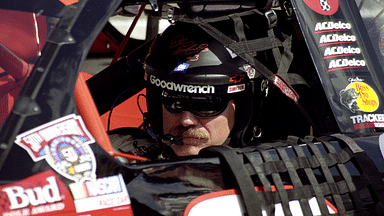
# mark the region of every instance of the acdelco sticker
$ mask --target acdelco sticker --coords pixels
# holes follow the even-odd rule
[[[75,211],[73,200],[67,188],[56,175],[53,170],[48,170],[18,182],[6,185],[0,187],[0,211],[3,216],[20,215],[24,216],[35,215],[62,214]]]
[[[339,6],[339,1],[337,0],[303,0],[307,6],[317,13],[324,15],[331,15],[335,14],[338,10]]]
[[[373,112],[377,110],[379,106],[379,100],[377,95],[373,89],[367,84],[363,82],[363,80],[357,77],[354,79],[350,79],[351,83],[339,92],[340,97],[340,101],[342,105],[343,105],[353,113],[356,111]]]
[[[96,162],[95,157],[89,145],[90,144],[95,142],[95,140],[87,130],[80,116],[72,114],[40,126],[17,136],[15,142],[17,144],[26,150],[34,161],[45,159],[52,168],[65,177],[77,182],[95,178]]]

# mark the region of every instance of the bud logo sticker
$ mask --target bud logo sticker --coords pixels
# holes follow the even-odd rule
[[[377,110],[379,106],[379,100],[377,95],[375,91],[367,84],[361,81],[364,80],[357,77],[354,79],[349,79],[351,82],[346,88],[341,90],[339,94],[340,96],[340,100],[341,104],[348,108],[351,112],[355,113],[355,111],[373,112]]]
[[[87,130],[80,116],[72,114],[40,126],[17,136],[15,142],[17,144],[26,150],[34,161],[45,159],[52,168],[65,177],[74,181],[82,181],[95,178],[96,162],[95,157],[89,145],[90,144],[95,142],[95,140]]]
[[[56,175],[53,170],[48,170],[18,182],[6,185],[0,187],[0,211],[3,216],[20,215],[26,216],[33,215],[63,214],[76,211],[75,210],[72,197],[67,188]]]
[[[339,7],[339,1],[337,0],[304,0],[305,4],[309,7],[314,11],[322,15],[331,15],[335,14],[338,11]]]

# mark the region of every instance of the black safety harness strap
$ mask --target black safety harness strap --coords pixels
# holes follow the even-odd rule
[[[222,161],[228,168],[233,178],[235,179],[239,193],[242,198],[243,203],[248,216],[253,216],[262,215],[262,209],[266,210],[267,208],[263,194],[255,191],[253,182],[244,166],[240,157],[232,148],[224,146],[216,146],[214,147],[209,147],[202,150],[199,154],[201,156],[219,156],[222,160]]]
[[[301,76],[297,75],[288,74],[288,70],[293,59],[293,54],[289,51],[291,44],[292,37],[287,37],[284,42],[279,41],[273,34],[273,29],[269,29],[269,37],[262,39],[250,40],[246,40],[242,27],[242,22],[238,15],[232,15],[228,16],[235,22],[235,27],[236,33],[240,39],[239,42],[234,41],[218,30],[209,23],[210,19],[205,19],[198,17],[191,19],[187,17],[183,17],[179,19],[180,21],[194,23],[218,41],[231,50],[250,65],[266,79],[275,86],[286,96],[291,99],[316,132],[319,133],[318,129],[308,114],[299,102],[299,96],[297,93],[286,79],[290,80],[294,84],[303,84],[307,85],[305,81]],[[272,49],[276,59],[276,64],[278,65],[278,69],[277,73],[274,73],[262,63],[252,56],[257,50],[266,50],[266,48]],[[282,55],[280,54],[279,47],[284,47]],[[260,13],[257,9],[251,12]],[[262,41],[267,42],[265,45],[261,45]],[[224,18],[216,18],[220,20]]]

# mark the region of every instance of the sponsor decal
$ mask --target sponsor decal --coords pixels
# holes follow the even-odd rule
[[[251,79],[255,78],[256,72],[256,70],[252,67],[249,65],[243,65],[244,70],[246,71],[249,79]]]
[[[332,15],[336,13],[338,11],[339,7],[339,1],[337,0],[303,0],[307,6],[317,13],[321,14],[322,15]]]
[[[351,24],[347,22],[339,21],[327,21],[325,22],[320,22],[316,23],[314,33],[318,39],[318,45],[320,50],[323,54],[323,58],[325,62],[328,67],[328,72],[350,69],[360,69],[366,67],[366,62],[362,56],[362,52],[361,48],[357,45],[357,37],[353,33]]]
[[[227,93],[235,93],[240,92],[245,90],[245,84],[238,84],[240,85],[236,85],[228,86]]]
[[[96,162],[95,157],[89,145],[95,141],[91,134],[88,132],[80,116],[72,114],[56,120],[40,126],[17,136],[15,142],[17,144],[26,150],[34,161],[45,159],[52,168],[65,177],[74,181],[83,181],[87,179],[95,178]]]
[[[328,70],[329,72],[332,71],[344,69],[361,68],[365,67],[366,65],[365,60],[359,60],[354,58],[352,59],[334,59],[330,60],[328,68],[329,68]]]
[[[343,105],[353,113],[356,111],[373,112],[377,110],[379,106],[379,100],[377,95],[375,91],[367,84],[363,82],[364,80],[357,77],[355,78],[349,78],[350,84],[340,91],[339,96],[340,94],[340,101],[342,105]]]
[[[233,189],[228,189],[230,190],[226,190],[209,193],[198,197],[191,201],[186,208],[184,214],[186,216],[218,215],[222,215],[241,216],[246,214],[245,208],[242,204],[241,198],[238,194],[237,190]],[[289,209],[293,215],[304,215],[301,209],[299,200],[293,200],[289,202]],[[313,197],[308,200],[309,205],[314,216],[315,215],[321,215],[320,209],[317,200]],[[281,203],[276,203],[275,208],[274,215],[279,216],[285,215]],[[336,208],[327,200],[325,200],[329,213],[333,214],[338,212]],[[262,187],[255,187],[255,191],[267,191]],[[284,188],[288,190],[294,188],[289,185],[285,185]],[[266,211],[262,209],[262,215],[267,215]],[[272,185],[272,191],[276,191],[276,187]]]
[[[356,36],[344,33],[342,34],[331,34],[321,35],[320,38],[319,42],[319,46],[324,46],[338,44],[347,43],[351,43],[356,42]]]
[[[186,63],[178,63],[178,64],[174,70],[174,72],[186,73],[187,70],[190,64]]]
[[[320,22],[316,23],[315,30],[315,34],[330,32],[335,31],[347,31],[352,29],[352,25],[350,23],[339,21],[338,22],[332,21],[323,21],[325,22]]]
[[[110,208],[114,208],[123,206],[130,207],[131,202],[122,176],[120,173],[119,175],[106,177],[77,183],[73,183],[69,185],[71,191],[73,195],[75,206],[78,213],[103,209]]]
[[[358,77],[354,78],[349,78],[350,83],[343,89],[339,92],[340,98],[340,103],[350,111],[354,114],[356,111],[369,112],[373,112],[377,110],[379,106],[379,99],[375,91],[367,83],[363,82],[364,80]],[[350,116],[350,119],[353,125],[355,130],[367,128],[384,128],[384,114],[376,114],[373,113],[369,114],[362,114]]]
[[[361,54],[361,50],[359,47],[355,47],[347,46],[349,47],[337,46],[333,46],[331,47],[327,47],[324,52],[324,59],[331,58],[346,56],[357,55]]]
[[[229,82],[237,83],[240,82],[245,78],[245,74],[238,74],[234,75],[234,76],[230,78]]]
[[[80,2],[77,0],[58,0],[61,2],[65,5],[67,6],[73,4]]]
[[[149,79],[150,83],[159,87],[173,91],[186,93],[197,94],[211,94],[215,93],[215,87],[210,85],[193,85],[181,84],[170,81],[167,81],[160,79],[153,75],[149,75]]]
[[[21,216],[38,215],[59,214],[63,214],[75,211],[73,200],[65,184],[58,178],[53,170],[48,170],[15,183],[5,185],[0,187],[0,211],[3,216],[15,216],[13,215]]]
[[[297,104],[298,104],[299,97],[297,93],[293,90],[295,89],[291,89],[284,79],[277,74],[275,74],[275,76],[273,80],[273,84],[281,90],[283,94],[284,94],[291,99]]]
[[[384,128],[384,114],[362,114],[364,115],[360,115],[350,116],[350,118],[353,124],[354,124],[354,128],[355,130],[367,128]]]

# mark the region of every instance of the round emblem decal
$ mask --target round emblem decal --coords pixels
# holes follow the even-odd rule
[[[303,0],[306,4],[309,7],[314,11],[317,13],[324,15],[331,15],[335,14],[338,10],[339,6],[339,1],[337,0]]]
[[[354,113],[356,111],[373,112],[377,110],[379,106],[379,100],[377,95],[373,89],[367,84],[363,82],[352,82],[344,89],[340,92],[341,102],[341,103]]]

